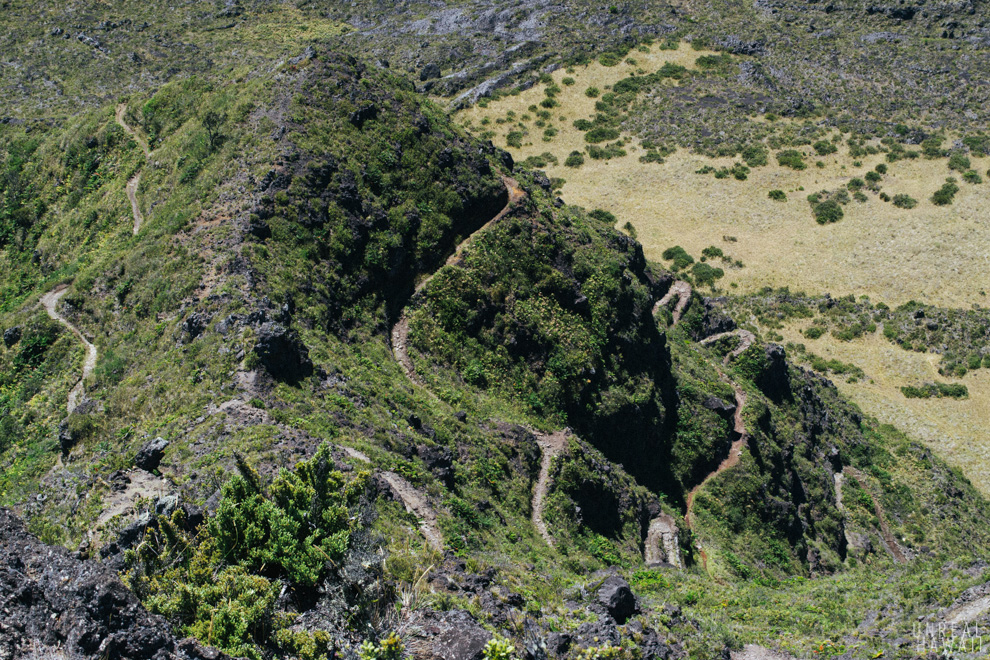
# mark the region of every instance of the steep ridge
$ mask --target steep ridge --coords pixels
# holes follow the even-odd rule
[[[86,349],[86,355],[80,377],[68,395],[67,412],[71,414],[77,407],[84,392],[84,382],[92,373],[96,366],[98,355],[96,347],[84,336],[82,332],[57,311],[57,306],[62,297],[68,292],[68,285],[60,285],[40,298],[40,302],[50,317],[64,325],[82,342]]]

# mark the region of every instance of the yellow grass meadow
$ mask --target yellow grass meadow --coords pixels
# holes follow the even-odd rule
[[[820,227],[812,216],[806,195],[822,190],[836,190],[884,161],[884,155],[866,156],[857,167],[843,143],[837,154],[819,158],[809,147],[801,148],[809,168],[798,172],[778,165],[771,150],[769,166],[753,168],[746,181],[696,174],[702,166],[731,166],[736,159],[713,159],[681,149],[660,164],[639,162],[644,151],[635,139],[627,140],[627,156],[607,161],[587,158],[580,169],[563,166],[568,153],[585,149],[584,133],[572,127],[575,119],[593,117],[595,100],[584,95],[590,85],[602,90],[634,72],[651,73],[670,61],[693,69],[696,58],[707,53],[683,45],[675,51],[630,52],[633,62],[608,68],[596,62],[551,74],[561,90],[549,124],[560,132],[547,143],[528,108],[545,98],[543,85],[459,112],[456,118],[475,132],[494,131],[496,144],[506,149],[507,132],[520,129],[522,115],[530,115],[522,148],[507,147],[517,161],[551,152],[560,162],[546,166],[547,175],[565,179],[560,195],[568,203],[611,211],[622,225],[632,223],[648,257],[659,262],[665,248],[679,244],[696,257],[711,244],[746,264],[742,269],[727,268],[721,287],[742,293],[768,286],[836,295],[868,295],[872,301],[896,305],[913,299],[952,308],[990,303],[990,181],[976,185],[963,182],[953,204],[938,208],[928,199],[949,176],[961,177],[947,168],[947,160],[903,160],[889,164],[880,186],[889,196],[906,193],[920,202],[913,210],[900,209],[870,193],[867,202],[850,201],[840,222]],[[990,415],[990,372],[979,370],[960,380],[970,389],[969,400],[908,399],[899,391],[901,386],[946,379],[937,374],[938,355],[907,352],[876,334],[845,343],[828,336],[809,341],[793,326],[783,331],[786,340],[804,343],[813,353],[861,366],[868,378],[854,385],[837,378],[837,386],[866,412],[926,443],[963,471],[983,493],[990,495],[990,440],[986,426]],[[786,203],[767,198],[771,189],[786,191]],[[986,173],[990,159],[973,159],[973,169]],[[564,77],[574,78],[574,85],[563,85]]]
[[[638,162],[644,151],[633,139],[626,147],[628,156],[607,161],[587,159],[580,169],[563,166],[566,155],[587,146],[583,133],[572,126],[575,119],[593,117],[595,100],[583,93],[590,85],[602,89],[638,70],[650,73],[669,61],[690,67],[702,53],[682,45],[677,51],[631,52],[637,63],[606,67],[596,62],[569,73],[561,69],[551,74],[561,88],[551,124],[560,132],[549,142],[542,141],[542,130],[530,124],[522,148],[507,148],[519,160],[549,152],[560,161],[545,168],[549,176],[566,179],[560,195],[568,203],[607,210],[634,226],[648,257],[658,261],[665,248],[679,244],[697,258],[703,248],[714,244],[745,264],[745,268],[728,270],[722,286],[734,283],[741,292],[786,285],[809,293],[856,294],[897,306],[914,298],[953,307],[990,302],[990,182],[978,184],[961,183],[953,205],[937,207],[929,199],[949,175],[960,176],[947,168],[947,160],[902,160],[891,164],[881,184],[887,195],[906,193],[920,202],[913,210],[900,209],[870,193],[867,203],[850,201],[840,222],[825,226],[816,225],[806,198],[810,192],[838,189],[883,161],[883,154],[863,158],[856,168],[844,145],[834,155],[805,157],[809,167],[801,172],[778,166],[771,151],[770,165],[753,169],[746,181],[695,174],[702,166],[732,166],[733,158],[712,159],[680,149],[662,164]],[[498,145],[506,148],[505,135],[519,123],[495,123],[513,110],[517,119],[545,97],[542,84],[529,90],[493,101],[485,108],[475,106],[457,115],[475,131],[492,130]],[[771,189],[785,190],[787,202],[777,202],[767,198]],[[990,159],[973,159],[973,168],[982,173],[990,166]],[[575,85],[559,84],[564,77],[574,78]],[[724,236],[736,237],[736,242],[725,243]],[[825,168],[814,166],[821,159]]]

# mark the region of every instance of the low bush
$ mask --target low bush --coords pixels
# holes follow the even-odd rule
[[[813,206],[813,213],[816,220],[819,224],[823,225],[837,222],[843,218],[844,213],[839,203],[833,200],[827,200],[818,204]]]
[[[662,254],[662,258],[668,261],[672,261],[672,268],[675,270],[681,270],[689,266],[694,262],[694,258],[689,255],[681,246],[674,246],[665,250]]]
[[[920,386],[906,386],[901,388],[902,394],[908,398],[954,398],[959,399],[968,398],[968,388],[962,384],[930,383],[925,383]]]
[[[950,178],[943,184],[941,188],[932,195],[931,200],[934,205],[942,206],[952,204],[955,195],[960,189],[953,179]]]
[[[893,205],[899,208],[907,209],[911,209],[917,206],[918,201],[906,194],[897,194],[893,196],[892,201]]]
[[[783,190],[776,189],[769,191],[768,196],[771,200],[783,202],[787,200],[787,196]]]
[[[780,151],[776,155],[776,159],[780,165],[797,170],[804,170],[807,166],[803,159],[802,155],[799,151],[792,149]]]

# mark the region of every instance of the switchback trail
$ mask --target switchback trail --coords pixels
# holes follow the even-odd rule
[[[729,452],[727,456],[714,471],[710,473],[688,493],[685,517],[685,521],[689,528],[692,527],[691,512],[696,494],[707,482],[722,472],[738,464],[741,458],[742,450],[748,439],[742,414],[743,409],[746,403],[746,395],[740,387],[730,381],[735,391],[736,406],[733,421],[733,432],[738,438],[731,443]]]
[[[136,196],[142,174],[139,170],[126,184],[125,191],[131,205],[133,218],[134,222],[133,227],[133,234],[137,235],[143,223],[143,216],[140,210],[140,206]],[[134,138],[141,148],[146,158],[150,157],[151,153],[148,143],[131,127],[127,124],[124,117],[127,108],[127,104],[119,104],[116,109],[115,117],[117,122],[127,134]]]
[[[545,499],[549,488],[549,473],[553,458],[562,452],[567,446],[568,431],[561,430],[549,435],[535,432],[538,444],[542,453],[540,471],[534,489],[532,500],[532,522],[549,546],[554,547],[554,542],[549,532],[544,520]]]
[[[673,283],[664,297],[654,305],[653,312],[654,316],[660,308],[666,306],[676,295],[678,300],[673,311],[673,324],[677,324],[691,299],[692,289],[690,285],[686,282],[677,280]]]
[[[85,380],[95,369],[98,355],[96,347],[90,342],[86,338],[79,329],[72,324],[57,311],[57,305],[68,289],[67,285],[62,284],[41,297],[40,302],[50,317],[67,327],[85,346],[87,351],[81,376],[68,395],[67,410],[70,414],[75,410],[83,393]]]
[[[409,318],[404,308],[399,319],[394,325],[390,333],[393,356],[403,369],[410,380],[419,385],[425,384],[415,372],[414,366],[408,352]],[[503,175],[503,181],[508,192],[508,200],[505,206],[490,220],[463,240],[446,260],[444,265],[455,265],[461,257],[463,251],[480,232],[484,231],[506,216],[516,204],[525,197],[525,193],[514,179]],[[415,287],[414,294],[421,292],[439,271],[439,269],[426,277]]]
[[[728,366],[729,362],[740,355],[754,343],[756,338],[754,334],[748,330],[738,329],[733,331],[721,333],[707,337],[699,342],[703,345],[708,345],[714,343],[723,338],[733,336],[739,337],[740,343],[738,347],[726,355],[723,360],[723,366]]]
[[[862,489],[867,492],[873,502],[875,514],[879,521],[881,535],[886,546],[897,563],[906,563],[908,560],[889,527],[884,510],[878,498],[874,496],[873,492],[869,487],[865,477],[862,472],[851,466],[845,466],[842,473],[853,477],[859,484]]]
[[[737,465],[740,461],[743,449],[748,440],[748,435],[743,417],[743,410],[748,400],[743,389],[716,366],[720,378],[734,389],[735,407],[733,418],[733,434],[735,438],[732,442],[727,455],[714,470],[707,475],[689,491],[686,499],[685,522],[689,529],[693,529],[692,510],[696,495],[710,480],[719,474]],[[680,320],[691,298],[692,290],[688,283],[676,280],[663,298],[655,304],[653,311],[654,315],[677,295],[678,301],[673,312],[673,324],[676,325]],[[723,361],[723,366],[727,366],[730,360],[736,357],[751,346],[755,340],[753,333],[740,329],[732,332],[715,335],[702,340],[701,344],[709,344],[727,336],[734,335],[740,338],[740,346],[726,356]],[[699,543],[698,548],[707,571],[707,556]],[[661,520],[657,519],[651,522],[651,528]]]

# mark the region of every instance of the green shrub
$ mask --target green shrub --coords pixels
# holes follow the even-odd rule
[[[941,206],[952,204],[955,194],[958,192],[959,188],[953,180],[947,180],[938,191],[933,194],[931,198],[932,203],[936,205]]]
[[[715,246],[710,246],[703,249],[702,254],[702,260],[719,257],[720,258],[724,258],[724,252],[719,248]]]
[[[771,200],[783,202],[787,200],[787,196],[783,190],[776,189],[769,191],[768,196]]]
[[[804,333],[805,336],[810,339],[815,339],[819,338],[825,334],[826,328],[821,326],[817,326],[813,325],[805,330]]]
[[[963,153],[955,150],[950,156],[948,164],[949,169],[961,172],[968,171],[971,167],[971,163],[969,158]]]
[[[291,587],[310,588],[326,576],[330,567],[341,562],[349,547],[351,534],[358,524],[353,512],[366,489],[368,472],[346,475],[334,469],[329,445],[321,445],[312,459],[300,462],[292,471],[282,469],[265,489],[258,474],[238,457],[239,474],[223,485],[217,511],[194,535],[181,532],[184,513],[180,510],[170,519],[160,519],[160,534],[150,534],[137,551],[127,555],[128,569],[123,578],[151,611],[168,617],[184,633],[233,655],[261,658],[260,648],[269,644],[276,627],[272,616],[280,588],[275,578],[285,579]]]
[[[906,194],[897,194],[893,196],[892,201],[893,205],[899,208],[908,209],[914,208],[918,202],[913,198]]]
[[[360,660],[401,660],[404,653],[404,646],[399,636],[392,632],[383,640],[380,643],[376,644],[366,640],[360,645],[359,656]]]
[[[573,126],[577,129],[581,131],[588,131],[595,127],[594,123],[587,119],[578,119],[573,122]]]
[[[716,281],[724,276],[724,269],[713,267],[706,263],[695,263],[692,267],[691,272],[697,286],[703,286],[707,285],[713,287]]]
[[[979,173],[973,170],[968,170],[962,174],[962,179],[966,182],[972,184],[978,184],[982,183],[982,178]]]
[[[821,140],[814,143],[813,148],[819,156],[825,156],[836,152],[838,147],[833,143],[825,140]]]
[[[926,383],[920,386],[906,386],[901,388],[902,394],[908,398],[954,398],[959,399],[968,398],[968,388],[963,384],[930,383]]]
[[[609,67],[613,67],[618,65],[622,61],[620,57],[613,53],[603,53],[598,58],[599,62],[604,66]]]
[[[749,167],[756,167],[765,166],[768,161],[768,150],[761,144],[756,144],[745,147],[742,151],[741,155],[743,159]]]
[[[566,86],[573,86],[576,82],[574,78],[570,77],[564,77],[561,81],[562,84]]]
[[[515,660],[515,647],[506,639],[498,635],[494,635],[486,644],[483,650],[483,660]]]
[[[822,225],[836,222],[842,219],[844,213],[839,203],[830,199],[815,205],[813,209],[814,216],[817,222]]]
[[[519,148],[523,147],[522,146],[523,133],[519,131],[512,131],[507,134],[506,139],[507,145],[510,147]]]
[[[864,176],[867,183],[874,184],[879,183],[882,179],[881,174],[875,171],[868,171]]]
[[[882,175],[887,173],[888,169],[887,165],[883,163],[878,163],[874,169],[878,173]]]
[[[853,191],[857,191],[861,189],[866,185],[863,179],[857,178],[852,178],[847,184],[848,189]]]
[[[620,132],[614,128],[606,126],[599,126],[592,129],[585,134],[585,140],[590,143],[596,144],[619,138]]]
[[[614,226],[618,221],[617,217],[613,214],[607,211],[600,209],[594,209],[588,213],[589,216],[599,221],[607,224],[610,226]]]
[[[659,151],[653,150],[649,150],[642,156],[640,156],[639,161],[642,163],[654,163],[661,164],[665,162],[664,158]]]
[[[781,151],[776,154],[776,158],[779,164],[796,170],[803,170],[807,167],[800,152],[796,150],[790,149]]]
[[[577,151],[572,151],[565,160],[564,164],[566,167],[577,168],[583,165],[585,161],[584,156],[581,152]]]
[[[672,261],[672,267],[675,271],[684,269],[694,263],[694,258],[689,255],[681,246],[673,246],[665,250],[661,255],[664,260]]]
[[[585,95],[590,98],[597,98],[600,94],[599,88],[593,86],[589,86],[585,91]]]

